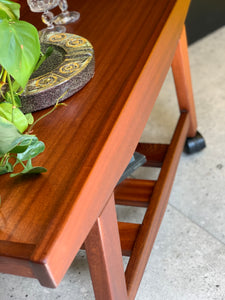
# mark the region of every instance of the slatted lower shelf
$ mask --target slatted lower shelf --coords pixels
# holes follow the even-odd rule
[[[122,222],[118,222],[119,233],[121,242],[122,254],[130,257],[125,273],[128,295],[129,298],[133,299],[133,295],[136,295],[140,282],[157,234],[167,205],[180,156],[183,150],[189,126],[189,116],[187,112],[182,112],[178,122],[170,145],[154,144],[145,144],[137,147],[138,151],[147,156],[146,166],[161,166],[161,171],[157,181],[132,179],[126,179],[117,186],[114,191],[116,204],[141,207],[146,207],[146,211],[142,223],[138,224]],[[84,245],[80,248],[84,250]],[[156,153],[159,149],[159,154]]]
[[[189,116],[187,112],[182,112],[179,119],[172,139],[170,145],[154,144],[140,144],[136,150],[147,156],[147,161],[146,166],[154,166],[161,167],[160,175],[157,181],[152,181],[131,179],[127,179],[115,188],[115,200],[117,204],[127,205],[141,207],[146,207],[146,212],[141,225],[137,224],[118,222],[122,251],[123,255],[129,255],[130,257],[125,273],[128,291],[128,295],[135,295],[139,285],[147,262],[166,208],[180,156],[183,150],[189,126]]]

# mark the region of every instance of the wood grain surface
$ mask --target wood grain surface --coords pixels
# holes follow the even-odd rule
[[[46,145],[46,149],[33,163],[47,167],[48,173],[38,176],[10,178],[6,175],[0,177],[1,211],[0,236],[0,271],[8,272],[4,267],[7,260],[13,265],[17,261],[21,249],[18,244],[32,245],[21,260],[21,267],[18,263],[14,274],[26,273],[38,278],[41,284],[54,287],[58,285],[98,217],[102,212],[119,179],[130,160],[138,142],[172,61],[188,9],[190,0],[112,0],[86,1],[78,0],[69,2],[69,10],[79,10],[81,17],[78,22],[67,26],[67,31],[85,37],[92,43],[95,52],[96,70],[94,78],[79,92],[66,101],[67,106],[58,108],[55,112],[37,124],[33,131]],[[25,1],[20,1],[22,8],[22,18],[31,22],[39,28],[45,27],[41,22],[41,14],[30,12]],[[36,119],[48,110],[33,114]],[[21,270],[24,266],[30,270]]]

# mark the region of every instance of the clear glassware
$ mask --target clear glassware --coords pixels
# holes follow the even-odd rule
[[[62,12],[54,18],[54,23],[59,25],[62,24],[67,24],[72,23],[76,21],[80,18],[80,13],[76,11],[68,11],[68,2],[65,0],[59,0],[59,7]]]
[[[29,6],[31,11],[36,12],[43,12],[42,17],[41,15],[42,21],[42,22],[47,25],[47,27],[41,30],[42,35],[44,33],[55,31],[60,32],[65,32],[66,30],[67,29],[63,26],[55,26],[54,24],[54,20],[55,16],[54,15],[50,10],[58,6],[59,4],[59,0],[27,0],[27,2]]]

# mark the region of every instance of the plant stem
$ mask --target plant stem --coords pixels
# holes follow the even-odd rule
[[[7,75],[8,74],[6,70],[4,69],[3,68],[4,72],[2,76],[2,80],[5,84]]]
[[[18,164],[18,162],[24,167],[22,168],[26,169],[26,167],[22,160],[21,160],[17,158],[16,157],[17,161]],[[14,165],[15,167],[15,164]]]
[[[15,166],[20,163],[23,167],[25,170],[26,166],[23,162],[23,161],[19,159],[16,155],[11,155],[11,157],[16,159],[15,163],[13,165],[13,170]]]
[[[4,166],[4,165],[7,160],[9,156],[9,155],[7,152],[2,158],[0,161],[0,166]]]
[[[12,105],[12,117],[11,121],[13,124],[14,118],[14,110],[16,107],[16,102],[14,96],[12,84],[11,79],[9,74],[7,72],[7,80],[9,85],[10,95],[11,93]]]
[[[7,72],[2,66],[1,70],[0,79],[0,91],[2,98],[4,98],[4,94],[2,90],[2,87],[5,85],[6,81]]]
[[[3,67],[1,67],[0,79],[1,79],[4,71]]]
[[[31,126],[28,131],[28,133],[32,132],[34,126],[41,120],[52,113],[59,105],[59,101],[63,96],[64,98],[64,95],[69,91],[67,91],[63,93],[57,100],[55,105],[54,106],[50,111],[43,115],[34,122]]]

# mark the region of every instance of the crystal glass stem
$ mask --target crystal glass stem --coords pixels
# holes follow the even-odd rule
[[[58,14],[54,20],[54,23],[57,24],[67,24],[75,22],[80,18],[80,13],[76,11],[71,11],[73,12],[68,11],[68,2],[65,0],[59,0],[59,7],[62,12],[59,15]]]

